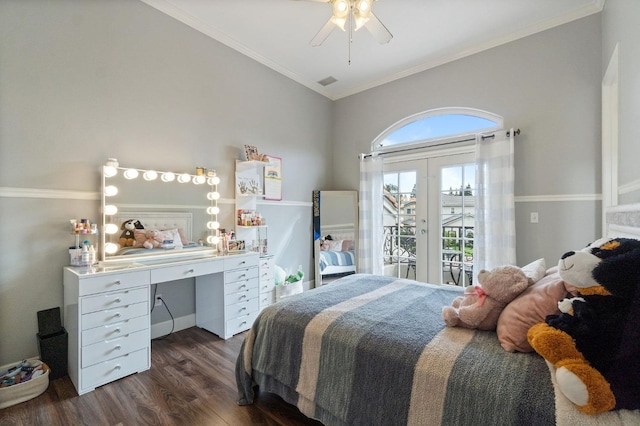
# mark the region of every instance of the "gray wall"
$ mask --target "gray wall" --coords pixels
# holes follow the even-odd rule
[[[619,203],[623,204],[640,202],[640,170],[637,163],[640,158],[640,26],[637,21],[640,16],[640,2],[633,0],[608,0],[605,4],[605,8],[602,14],[602,35],[603,41],[602,70],[606,70],[616,45],[619,44],[620,79],[619,84],[619,106],[620,110],[619,125],[619,184],[620,188]]]
[[[276,264],[295,271],[302,264],[307,278],[313,278],[311,234],[311,190],[329,186],[331,162],[330,127],[332,102],[137,0],[67,0],[45,1],[1,0],[0,5],[0,194],[0,230],[3,239],[0,260],[0,365],[38,354],[36,311],[63,305],[62,267],[69,263],[67,248],[74,242],[67,225],[70,218],[99,218],[99,168],[109,156],[118,158],[123,165],[152,169],[195,172],[196,165],[216,169],[221,180],[223,227],[232,228],[234,160],[241,157],[243,143],[258,146],[261,152],[283,157],[283,202],[258,206],[269,223],[269,237]],[[158,286],[176,318],[194,313],[194,285],[192,280]],[[162,309],[153,312],[152,323],[169,319]]]
[[[334,111],[334,176],[349,189],[358,189],[357,153],[370,151],[372,141],[389,126],[406,117],[427,110],[444,107],[472,107],[504,116],[505,127],[521,128],[521,134],[516,138],[515,169],[516,221],[518,263],[525,264],[543,256],[551,266],[556,263],[560,255],[570,249],[584,246],[600,233],[600,202],[595,200],[600,191],[601,77],[602,61],[600,15],[598,14],[488,50],[335,102]],[[539,224],[529,224],[529,214],[533,211],[539,212]],[[569,201],[577,194],[586,194],[587,201]]]

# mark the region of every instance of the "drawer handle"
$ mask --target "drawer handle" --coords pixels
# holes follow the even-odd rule
[[[194,273],[194,269],[191,269],[185,272],[188,274],[190,274]]]
[[[242,274],[238,276],[238,278],[242,278],[246,277],[246,274]]]
[[[113,330],[113,333],[120,333],[121,331],[121,329],[119,328],[117,328]]]
[[[114,348],[114,350],[119,350],[121,349],[121,345],[116,345]]]
[[[119,370],[121,369],[121,365],[119,364],[118,364],[114,366],[114,370]]]
[[[116,285],[121,285],[121,281],[119,280],[117,280],[113,283]]]
[[[247,288],[246,287],[246,285],[244,284],[240,286],[239,289]]]
[[[242,261],[241,260],[240,265],[244,265],[246,262],[247,261]]]
[[[239,300],[243,299],[247,297],[246,295],[241,295],[239,299]]]
[[[239,312],[242,312],[246,310],[248,308],[244,307],[242,308],[241,308]]]
[[[118,312],[114,314],[114,317],[118,318],[121,317],[121,314]]]
[[[120,298],[116,298],[114,302],[116,303],[120,303],[121,301],[121,299]]]
[[[245,322],[244,320],[242,323],[241,322],[239,326],[242,326],[247,324],[246,320]]]

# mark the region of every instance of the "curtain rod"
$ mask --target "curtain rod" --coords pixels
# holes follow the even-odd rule
[[[400,149],[378,153],[378,155],[392,154],[411,151],[424,149],[426,147],[415,147],[411,148]],[[477,139],[476,138],[471,138],[440,143],[429,145],[429,147],[446,146],[444,145],[455,144],[462,142],[474,141]],[[495,137],[495,133],[491,133],[493,134],[481,135],[481,140],[487,139],[491,139]],[[360,160],[361,159],[370,157],[374,154],[372,153],[365,154],[363,153],[359,155]],[[515,137],[520,134],[520,128],[513,131]],[[506,136],[510,138],[510,131],[507,131]]]

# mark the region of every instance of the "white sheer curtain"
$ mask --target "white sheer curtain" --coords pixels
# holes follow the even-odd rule
[[[374,152],[371,156],[361,156],[360,167],[359,219],[358,266],[358,272],[383,275],[383,223],[382,219],[383,175],[383,159]]]
[[[493,138],[483,138],[480,134],[476,138],[476,204],[474,242],[474,270],[489,269],[504,265],[516,265],[515,235],[514,174],[514,132],[512,128],[507,135],[507,131],[498,131]]]

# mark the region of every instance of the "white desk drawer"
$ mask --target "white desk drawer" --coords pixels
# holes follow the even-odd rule
[[[272,291],[263,293],[260,294],[259,299],[259,303],[260,309],[264,309],[263,308],[272,304],[275,303],[275,292],[273,289]]]
[[[259,296],[259,292],[257,288],[251,288],[246,290],[238,292],[227,294],[224,297],[224,305],[229,306],[237,303],[246,301]]]
[[[259,289],[260,293],[268,292],[269,291],[273,291],[275,288],[275,283],[273,280],[269,281],[263,281],[261,280],[259,284]]]
[[[151,270],[151,283],[158,283],[211,274],[217,273],[223,271],[223,261],[209,261],[207,262],[197,262],[171,266],[155,268]]]
[[[96,343],[82,348],[81,363],[82,369],[95,364],[125,355],[150,346],[150,333],[149,328],[139,331],[117,338]]]
[[[81,313],[84,314],[106,309],[111,309],[123,306],[146,301],[148,300],[149,295],[147,286],[144,287],[128,290],[110,292],[104,293],[94,296],[85,297],[81,299]]]
[[[259,308],[259,297],[255,297],[250,299],[237,303],[229,305],[225,307],[225,319],[233,319],[238,317],[243,316],[257,312]]]
[[[273,269],[274,261],[273,257],[269,257],[271,258],[260,258],[259,263],[259,267],[262,269]]]
[[[259,313],[255,312],[248,315],[246,315],[226,321],[226,335],[231,336],[238,333],[248,330],[252,325],[256,318]]]
[[[225,283],[231,283],[236,281],[247,280],[253,278],[258,278],[259,271],[257,267],[251,267],[249,268],[237,269],[229,271],[225,271]]]
[[[149,314],[147,301],[133,304],[91,313],[82,316],[82,330],[85,330],[105,325],[123,321],[129,319]]]
[[[258,266],[258,262],[259,258],[257,254],[256,255],[244,256],[229,256],[224,259],[224,269],[227,270],[239,268],[245,268],[254,266]]]
[[[132,272],[123,272],[105,275],[87,277],[83,277],[79,286],[79,296],[84,296],[109,291],[119,290],[150,284],[150,275],[149,271],[134,271]]]
[[[133,318],[123,321],[94,328],[82,331],[82,346],[86,346],[97,342],[112,339],[138,331],[150,328],[150,319],[149,315],[144,315],[139,317]]]
[[[249,289],[258,288],[259,282],[256,277],[251,279],[246,279],[238,281],[230,282],[226,282],[224,286],[224,293],[227,294],[234,293],[240,291],[244,291]]]
[[[97,364],[82,370],[81,389],[93,388],[129,375],[133,373],[150,369],[149,354],[150,347],[134,352],[125,355],[108,361]]]

